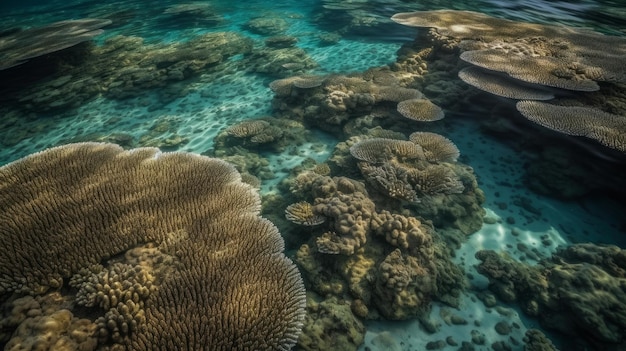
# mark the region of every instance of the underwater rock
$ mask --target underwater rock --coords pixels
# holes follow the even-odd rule
[[[361,344],[363,343],[366,329],[362,322],[352,314],[349,304],[334,297],[321,300],[313,294],[307,292],[307,311],[302,332],[294,349],[295,350],[318,351],[329,350],[356,351]]]
[[[268,47],[277,49],[282,48],[287,48],[295,46],[298,40],[297,37],[286,35],[278,35],[270,37],[265,40],[265,45]]]
[[[528,329],[523,339],[524,343],[524,351],[559,351],[553,344],[540,330],[536,329]]]
[[[266,47],[261,49],[256,50],[246,57],[246,61],[249,65],[249,69],[255,72],[267,74],[277,77],[284,77],[305,72],[317,67],[318,65],[305,50],[297,47],[276,48],[272,47]]]
[[[254,18],[245,23],[244,28],[245,28],[253,33],[263,35],[278,35],[284,33],[289,27],[289,23],[281,17],[275,16],[269,16],[265,15],[260,17]]]
[[[394,351],[401,351],[402,347],[390,332],[384,331],[379,333],[371,340],[371,344],[381,350]]]
[[[59,21],[45,26],[26,29],[17,31],[13,33],[6,33],[0,43],[0,70],[5,70],[22,64],[33,58],[59,51],[89,40],[103,33],[100,28],[105,27],[112,22],[106,19],[95,19],[87,18],[86,19]]]
[[[499,298],[509,302],[515,301],[520,304],[524,312],[539,319],[543,327],[564,333],[572,343],[586,345],[595,349],[618,349],[624,347],[626,324],[626,293],[622,288],[626,282],[626,250],[613,246],[590,244],[575,244],[558,250],[551,258],[540,261],[539,266],[531,266],[520,263],[491,251],[480,251],[475,255],[481,262],[477,267],[479,272],[487,276],[490,282],[489,287]]]
[[[328,46],[336,44],[340,41],[342,37],[339,33],[331,32],[327,32],[329,33],[321,33],[317,35],[318,41],[319,39],[320,46]]]
[[[189,2],[169,6],[163,11],[164,17],[159,19],[162,26],[169,27],[177,27],[206,26],[213,26],[224,22],[225,20],[223,16],[219,14],[212,4],[201,2]]]
[[[573,155],[570,149],[561,147],[554,145],[549,145],[538,156],[538,158],[528,165],[526,176],[526,182],[530,189],[538,193],[564,199],[575,199],[599,190],[606,186],[606,182],[595,176],[593,172],[582,162],[580,154]]]
[[[100,94],[113,98],[121,99],[143,95],[150,89],[165,87],[173,83],[180,82],[210,71],[211,67],[222,64],[231,56],[250,52],[252,48],[252,40],[232,32],[217,32],[203,34],[182,43],[144,45],[142,38],[119,36],[106,39],[103,45],[90,47],[76,53],[82,55],[82,61],[72,64],[61,61],[50,76],[36,77],[41,82],[18,89],[12,89],[4,99],[23,110],[40,111],[58,110],[76,107]]]

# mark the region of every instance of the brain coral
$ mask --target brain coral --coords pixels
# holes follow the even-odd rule
[[[226,162],[188,153],[162,153],[152,147],[125,151],[115,144],[79,143],[52,148],[29,156],[0,168],[0,240],[3,244],[3,253],[0,257],[0,294],[15,293],[39,294],[64,285],[64,280],[86,267],[92,266],[144,243],[158,244],[178,259],[175,273],[164,276],[149,293],[137,331],[124,340],[122,346],[136,350],[190,349],[199,350],[287,350],[295,344],[304,320],[305,299],[303,284],[295,266],[282,252],[284,244],[275,226],[259,216],[260,200],[253,188],[242,182],[238,172]],[[109,294],[109,301],[118,294]]]

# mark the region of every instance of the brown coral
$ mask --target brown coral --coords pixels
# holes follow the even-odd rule
[[[453,194],[462,193],[464,189],[464,185],[452,168],[445,165],[430,165],[423,169],[414,168],[409,170],[406,175],[407,182],[411,184],[415,190],[424,195]]]
[[[396,22],[404,25],[418,27],[432,27],[437,29],[439,33],[446,36],[464,38],[483,37],[487,39],[503,38],[512,37],[512,38],[525,36],[542,31],[544,26],[537,24],[523,23],[492,17],[488,15],[472,11],[440,10],[432,11],[419,11],[394,14],[391,19]]]
[[[0,237],[8,249],[0,258],[0,291],[36,294],[62,286],[64,279],[111,256],[120,254],[144,242],[154,242],[175,253],[178,260],[177,273],[165,276],[144,306],[145,320],[124,344],[138,350],[157,350],[179,345],[192,349],[228,350],[245,348],[262,349],[287,349],[295,344],[304,316],[304,289],[296,267],[282,254],[283,242],[277,230],[270,222],[259,217],[260,199],[251,187],[243,183],[234,167],[223,161],[186,153],[160,153],[157,149],[145,148],[126,151],[113,144],[81,143],[52,148],[0,167],[0,206],[4,209],[0,221]],[[115,289],[107,293],[109,304],[127,292]],[[122,307],[111,314],[124,317],[126,311]],[[95,299],[95,303],[104,304],[104,300]]]
[[[70,20],[57,22],[41,27],[32,28],[17,32],[11,35],[5,36],[0,39],[0,70],[2,70],[22,64],[32,58],[40,56],[67,48],[82,42],[90,40],[103,32],[99,29],[108,25],[112,22],[106,19],[81,19],[79,20]]]
[[[506,73],[515,78],[533,83],[583,91],[591,91],[600,89],[596,81],[626,82],[626,76],[620,63],[626,51],[623,38],[604,35],[583,29],[519,22],[492,17],[481,13],[469,11],[439,10],[396,14],[391,19],[405,25],[420,27],[433,27],[441,38],[455,39],[466,52],[462,54],[461,58],[476,65],[489,69]]]
[[[576,68],[571,69],[569,60],[559,57],[553,57],[543,56],[538,57],[503,53],[502,51],[492,49],[465,51],[459,57],[467,62],[486,69],[507,74],[511,77],[529,83],[564,89],[578,91],[586,91],[586,92],[599,90],[599,86],[594,80],[583,77],[576,76]]]
[[[411,99],[419,99],[423,98],[423,94],[419,91],[415,89],[411,89],[402,87],[397,85],[385,85],[371,89],[373,90],[372,94],[375,96],[378,101],[382,101],[399,102]]]
[[[555,98],[553,93],[539,87],[532,87],[517,80],[505,77],[499,74],[495,74],[487,70],[481,69],[475,66],[470,66],[459,71],[458,75],[464,82],[489,93],[503,97],[521,100],[549,100]]]
[[[407,180],[407,170],[403,167],[386,162],[379,166],[373,165],[364,162],[358,164],[361,172],[368,184],[372,185],[376,189],[382,193],[392,198],[410,202],[418,202],[419,200],[416,191]]]
[[[430,302],[430,295],[433,291],[432,278],[428,269],[419,264],[416,257],[408,255],[403,255],[400,249],[394,249],[378,266],[377,278],[374,293],[374,299],[379,310],[385,317],[394,320],[400,320],[409,318],[415,315]]]
[[[499,255],[492,251],[479,251],[476,255],[481,261],[477,270],[489,278],[491,290],[506,301],[517,301],[525,312],[540,319],[542,325],[561,332],[572,338],[577,345],[589,345],[595,349],[620,349],[625,346],[626,314],[626,293],[623,288],[626,283],[626,259],[626,251],[614,246],[595,245],[590,243],[573,245],[559,250],[550,259],[542,260],[539,265],[532,266],[517,262],[507,257]]]
[[[45,315],[31,316],[21,323],[11,339],[3,349],[9,351],[30,350],[93,350],[97,344],[96,340],[92,336],[94,332],[95,325],[88,320],[75,317],[72,312],[66,309],[61,309]]]
[[[517,109],[527,118],[532,121],[550,129],[566,134],[576,136],[582,136],[596,140],[603,145],[626,153],[626,116],[610,114],[595,108],[579,106],[562,106],[534,101],[529,100],[527,101],[521,101],[516,104]]]
[[[345,300],[332,297],[317,301],[312,297],[307,299],[307,315],[303,331],[298,343],[298,349],[307,351],[324,350],[356,350],[363,343],[365,335],[366,329],[363,323],[351,313],[349,304]]]
[[[528,329],[525,334],[523,339],[524,343],[524,351],[558,351],[551,341],[540,330],[536,329]]]
[[[225,130],[228,134],[239,138],[242,138],[254,136],[258,134],[263,130],[269,127],[270,123],[266,121],[262,120],[245,120],[229,127]]]
[[[449,139],[439,134],[428,132],[415,132],[409,135],[409,140],[414,143],[420,145],[424,152],[425,158],[430,162],[436,163],[441,162],[455,163],[460,155],[460,152],[456,145]]]
[[[229,127],[225,130],[227,134],[235,137],[244,139],[244,146],[248,143],[257,144],[264,144],[274,142],[283,137],[283,131],[280,127],[273,125],[265,119],[254,119],[252,120],[245,120]]]
[[[302,225],[311,226],[317,225],[322,223],[325,221],[325,217],[317,214],[313,212],[313,207],[309,202],[302,201],[289,205],[285,210],[285,215],[288,220],[294,223]]]
[[[387,161],[395,157],[399,157],[409,159],[420,159],[424,157],[422,149],[414,143],[408,141],[384,138],[373,138],[362,140],[352,145],[349,150],[351,155],[355,158],[359,160],[371,163],[379,163]]]
[[[382,211],[374,216],[371,222],[371,227],[375,234],[384,236],[390,244],[414,255],[420,250],[426,250],[427,253],[432,243],[432,236],[433,228],[423,224],[416,217],[407,217],[397,214],[393,214],[387,211]]]
[[[317,239],[318,246],[318,250],[325,253],[336,254],[351,255],[366,243],[371,218],[375,210],[375,205],[367,196],[359,192],[351,194],[336,194],[335,196],[327,198],[317,198],[315,202],[314,211],[322,214],[327,217],[334,230],[326,233],[321,237]]]
[[[403,116],[409,119],[422,122],[436,121],[444,118],[444,113],[442,109],[427,99],[420,98],[418,99],[410,99],[399,102],[397,106],[397,111]]]

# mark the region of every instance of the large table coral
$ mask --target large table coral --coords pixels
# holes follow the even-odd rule
[[[27,316],[40,316],[39,300],[52,293],[70,294],[59,298],[58,311],[49,316],[65,325],[72,324],[72,311],[93,325],[86,337],[99,340],[82,349],[93,350],[99,345],[116,345],[135,350],[161,350],[178,348],[200,350],[286,350],[295,344],[304,320],[305,293],[297,268],[282,252],[284,244],[275,226],[259,216],[260,200],[253,188],[242,182],[238,172],[227,162],[187,153],[162,153],[153,147],[125,151],[115,144],[81,143],[52,148],[0,167],[0,235],[3,251],[0,261],[0,294],[2,302],[21,307],[6,311],[25,311],[16,316],[3,316],[2,329],[18,329],[11,339],[0,339],[10,347],[22,344],[31,338],[44,340],[37,330],[38,322]],[[37,298],[16,304],[11,295],[33,295]]]
[[[61,21],[53,23],[40,27],[36,27],[18,31],[16,33],[4,36],[0,40],[0,70],[7,69],[25,63],[30,59],[67,48],[89,40],[103,32],[100,28],[110,25],[112,21],[105,19],[87,19]]]
[[[518,100],[517,108],[523,116],[543,126],[561,133],[590,138],[610,148],[626,153],[626,143],[623,138],[626,122],[626,110],[622,107],[626,74],[622,60],[626,52],[626,41],[623,37],[604,35],[587,29],[512,21],[470,11],[438,10],[400,13],[393,16],[392,20],[407,26],[431,28],[430,35],[436,46],[448,51],[458,51],[460,59],[471,66],[459,70],[458,75],[463,81],[479,89],[496,95]],[[550,102],[538,103],[533,100],[550,100]],[[589,123],[580,122],[587,119]]]

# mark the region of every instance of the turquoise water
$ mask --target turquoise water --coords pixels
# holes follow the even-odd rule
[[[45,149],[74,142],[112,142],[125,148],[156,147],[166,152],[183,151],[230,161],[258,190],[262,200],[261,215],[276,224],[285,241],[286,253],[300,269],[309,299],[303,333],[295,350],[536,350],[524,336],[529,329],[539,329],[561,350],[626,350],[626,212],[624,136],[626,117],[626,61],[611,67],[617,78],[601,80],[597,93],[556,91],[560,98],[594,104],[615,119],[614,148],[590,138],[570,136],[529,122],[516,110],[513,100],[478,91],[458,79],[457,73],[465,64],[457,51],[440,48],[418,59],[415,53],[439,45],[427,37],[427,29],[399,25],[389,18],[399,12],[447,9],[476,11],[510,20],[588,29],[616,37],[624,36],[626,6],[616,1],[512,1],[478,0],[461,4],[453,1],[319,1],[235,2],[224,1],[168,2],[25,1],[18,5],[0,4],[0,58],[8,62],[3,40],[19,35],[19,31],[69,19],[101,18],[110,20],[103,33],[86,42],[35,57],[0,72],[0,164],[4,165]],[[326,209],[327,223],[309,228],[284,219],[287,206],[302,201],[315,203],[320,213],[328,200],[339,196],[304,184],[304,176],[322,178],[340,188],[338,177],[346,177],[357,183],[378,217],[385,211],[419,221],[428,238],[413,251],[403,248],[404,261],[394,263],[410,283],[395,290],[385,285],[383,262],[391,262],[396,243],[387,238],[391,232],[367,226],[367,241],[348,254],[327,254],[322,247],[324,233],[342,230]],[[381,136],[405,139],[418,130],[446,136],[461,151],[458,160],[441,162],[463,185],[463,192],[425,194],[419,203],[395,196],[366,172],[380,171],[357,163],[348,149],[360,140]],[[429,123],[402,118],[395,105],[406,98],[376,98],[381,91],[403,88],[422,95],[444,111],[446,117]],[[37,327],[27,326],[27,312],[13,310],[15,296],[9,288],[0,293],[0,346],[15,345],[18,336],[37,337]],[[265,130],[273,139],[266,143],[235,137],[230,128],[258,118],[274,128]],[[64,308],[92,321],[105,312],[76,304],[72,288],[63,285]],[[270,83],[296,76],[319,78],[311,88],[291,86],[285,95]],[[510,258],[497,268],[481,266],[475,254],[488,249]],[[351,89],[377,101],[339,108],[333,105]],[[626,37],[605,51],[625,60]],[[367,80],[369,84],[331,83],[339,74]],[[413,168],[434,167],[436,162],[402,160]],[[84,349],[104,349],[114,341],[104,338]],[[424,64],[419,70],[402,60],[408,57]],[[20,38],[16,50],[29,46],[29,38]],[[12,217],[2,214],[2,224],[12,223]],[[71,335],[67,329],[55,335]],[[37,47],[53,44],[44,40]]]

